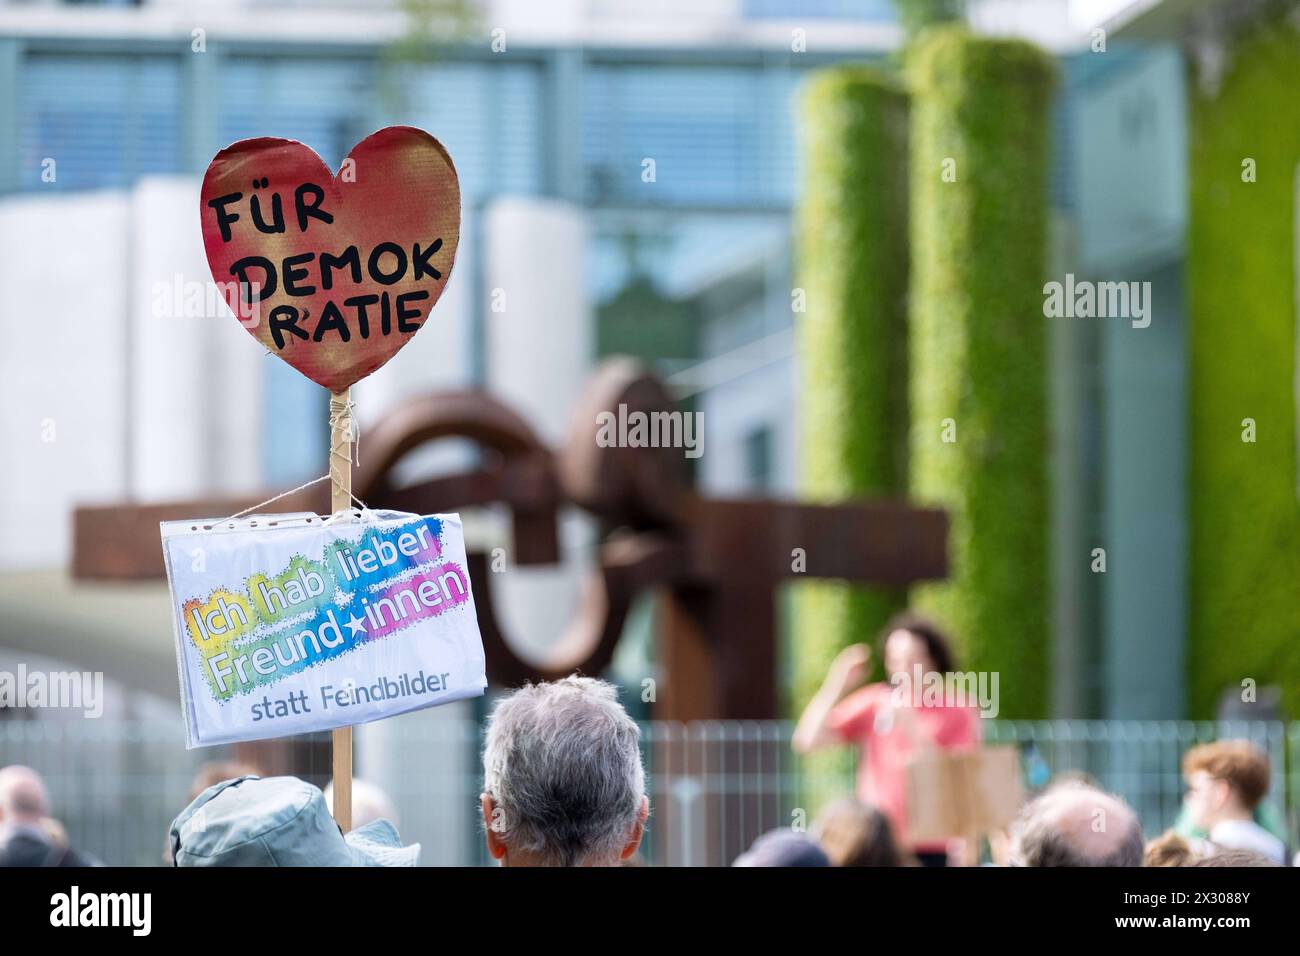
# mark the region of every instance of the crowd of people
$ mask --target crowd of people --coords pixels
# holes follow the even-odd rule
[[[1198,745],[1184,755],[1182,770],[1187,788],[1182,813],[1173,828],[1144,845],[1142,822],[1122,798],[1106,791],[1085,774],[1066,770],[1026,801],[1009,824],[987,834],[987,855],[962,836],[940,841],[912,838],[909,832],[909,806],[919,795],[909,792],[907,767],[925,753],[967,751],[979,746],[978,715],[969,700],[918,700],[908,687],[918,674],[955,672],[956,664],[949,640],[933,622],[907,612],[890,622],[881,634],[885,680],[864,685],[873,652],[867,645],[851,645],[834,660],[823,684],[802,713],[791,743],[801,754],[833,745],[855,745],[861,750],[856,798],[831,804],[806,835],[781,831],[763,835],[736,863],[743,865],[883,866],[906,864],[946,867],[955,861],[1007,866],[1286,866],[1287,848],[1283,828],[1267,818],[1264,802],[1270,788],[1271,770],[1267,753],[1247,740],[1226,740]]]
[[[1268,756],[1250,742],[1227,740],[1195,746],[1184,755],[1182,770],[1187,787],[1182,814],[1173,829],[1144,844],[1142,824],[1124,800],[1081,773],[1063,772],[1024,802],[1011,822],[973,845],[969,837],[940,840],[911,837],[908,764],[920,754],[979,748],[979,718],[970,706],[946,700],[920,702],[896,690],[911,674],[953,671],[951,644],[933,623],[909,614],[890,623],[881,642],[886,680],[868,684],[872,651],[860,644],[841,653],[798,723],[791,744],[800,753],[845,743],[862,749],[856,795],[830,801],[806,829],[786,827],[763,834],[733,862],[737,866],[942,866],[957,862],[1012,866],[1286,866],[1287,843],[1261,809],[1271,783]],[[506,866],[618,866],[642,862],[640,846],[651,816],[638,726],[621,705],[613,684],[573,675],[553,682],[527,685],[497,700],[486,729],[480,805],[485,846],[491,858]],[[261,777],[254,767],[215,762],[200,772],[187,805],[170,825],[162,858],[175,866],[321,865],[406,866],[417,864],[421,847],[401,843],[394,804],[380,789],[362,780],[353,782],[354,828],[345,835],[331,817],[331,792],[293,777]],[[46,787],[34,769],[13,765],[0,770],[0,866],[87,866],[98,862],[73,848],[54,817]]]

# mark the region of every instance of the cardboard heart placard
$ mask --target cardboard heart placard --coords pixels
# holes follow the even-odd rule
[[[423,326],[446,285],[453,265],[460,233],[460,191],[456,172],[446,149],[426,131],[401,126],[382,129],[355,145],[336,177],[313,150],[291,139],[259,138],[240,141],[219,152],[208,167],[201,190],[202,234],[211,274],[239,320],[267,349],[331,392],[340,392],[386,363]]]

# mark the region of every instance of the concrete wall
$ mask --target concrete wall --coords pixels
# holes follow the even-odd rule
[[[594,313],[588,297],[587,266],[588,225],[585,214],[575,206],[550,200],[505,199],[487,208],[485,222],[482,318],[486,384],[490,391],[525,417],[542,440],[556,446],[564,441],[575,405],[591,372],[594,353]],[[561,547],[567,559],[563,567],[522,568],[514,565],[507,546],[506,572],[494,578],[501,622],[523,653],[545,649],[564,633],[577,604],[584,570],[592,565],[593,527],[583,513],[567,512],[561,530]],[[493,312],[494,297],[505,306]]]
[[[22,241],[8,243],[0,268],[0,316],[6,339],[0,366],[9,412],[0,423],[0,440],[18,457],[10,475],[13,506],[0,519],[8,544],[0,555],[0,569],[60,566],[69,559],[72,507],[132,498],[147,501],[260,487],[259,451],[263,349],[227,314],[213,313],[204,291],[210,280],[199,237],[196,181],[187,178],[143,179],[134,190],[51,197],[20,197],[0,202],[0,230]]]
[[[0,444],[8,461],[6,506],[0,510],[0,531],[6,546],[0,550],[0,571],[61,564],[67,557],[71,538],[70,509],[74,502],[119,500],[128,492],[129,456],[126,442],[128,330],[124,305],[129,285],[127,227],[130,207],[126,196],[115,193],[51,198],[22,198],[0,202],[0,234],[8,237],[0,264],[0,323],[5,341],[0,353],[0,382],[6,411],[0,417]]]
[[[244,492],[262,488],[261,437],[265,351],[213,294],[203,294],[213,286],[201,240],[197,181],[189,177],[142,180],[130,193],[125,237],[130,283],[124,306],[128,340],[127,369],[130,400],[127,428],[131,494],[141,500],[177,499],[205,492]],[[291,422],[279,422],[277,427],[293,427]]]

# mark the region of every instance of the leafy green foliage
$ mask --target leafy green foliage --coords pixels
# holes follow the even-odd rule
[[[1297,498],[1295,176],[1300,157],[1300,125],[1280,118],[1295,116],[1296,91],[1300,86],[1300,35],[1284,22],[1263,21],[1229,51],[1229,67],[1215,95],[1194,91],[1191,106],[1191,185],[1188,254],[1191,429],[1191,514],[1189,704],[1194,716],[1212,717],[1219,693],[1248,679],[1281,686],[1287,711],[1300,713],[1300,504]],[[1255,420],[1256,442],[1242,441],[1243,419]],[[1243,162],[1254,160],[1254,182],[1243,181]]]
[[[917,503],[943,506],[950,512],[950,580],[913,588],[915,602],[952,630],[962,650],[961,667],[999,672],[1002,717],[1044,717],[1049,703],[1050,593],[1049,559],[1047,333],[1042,296],[1048,241],[1049,110],[1055,69],[1048,55],[1025,42],[976,38],[958,27],[939,27],[921,36],[907,64],[913,88],[912,145],[911,492]]]
[[[883,74],[866,67],[842,67],[820,72],[805,91],[803,118],[808,173],[798,215],[798,285],[806,296],[806,312],[796,316],[800,351],[803,494],[811,501],[836,502],[859,496],[903,496],[906,488],[906,410],[907,180],[908,103],[905,92]],[[901,605],[902,594],[882,588],[812,580],[794,588],[794,709],[800,709],[817,689],[833,656],[847,644],[872,640],[889,615]]]

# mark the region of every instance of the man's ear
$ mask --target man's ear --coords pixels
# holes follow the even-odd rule
[[[499,861],[505,857],[507,850],[506,844],[501,840],[498,832],[493,825],[500,815],[500,811],[490,794],[484,793],[481,796],[481,804],[485,828],[487,850],[492,858]]]
[[[1235,795],[1231,785],[1228,781],[1216,778],[1214,781],[1216,800],[1215,801],[1216,807],[1222,808],[1233,802]]]
[[[620,861],[625,861],[631,858],[638,849],[643,837],[645,825],[648,818],[650,808],[648,797],[643,796],[636,823],[633,828],[628,841],[619,856]]]

